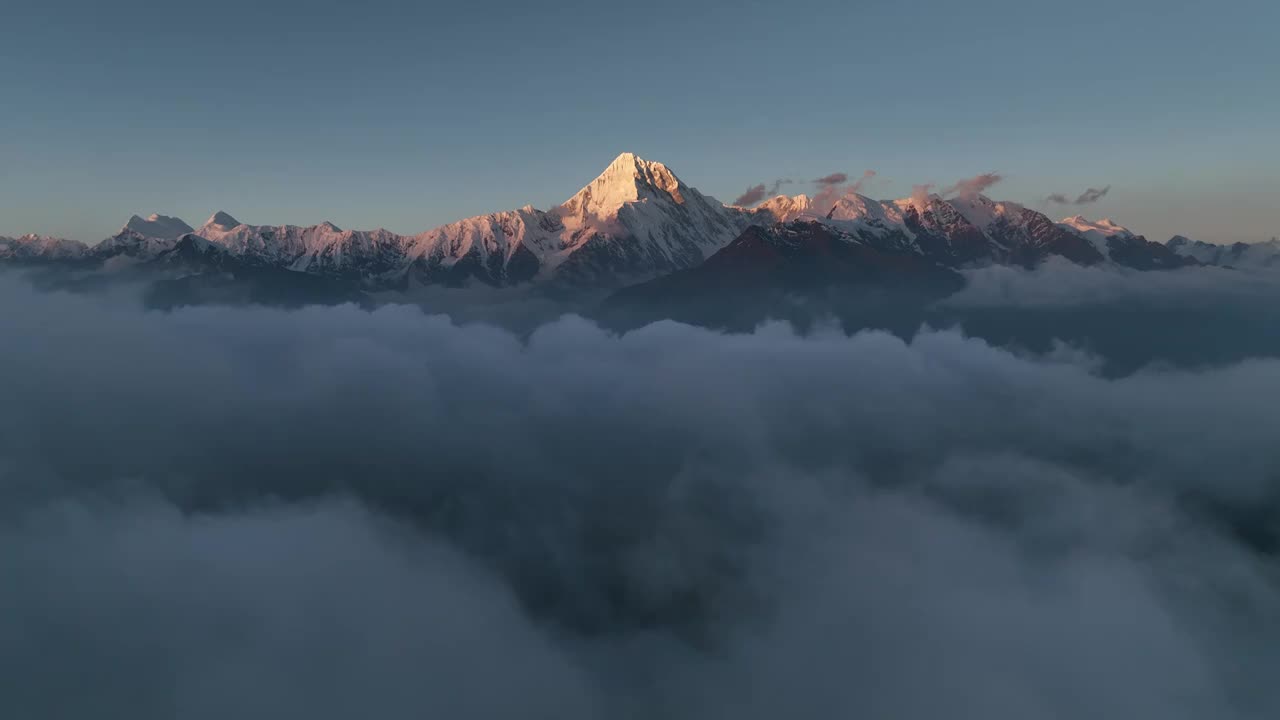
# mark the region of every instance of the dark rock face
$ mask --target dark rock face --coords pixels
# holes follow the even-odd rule
[[[1025,247],[1029,250],[1024,257],[1019,259],[1018,264],[1033,265],[1052,255],[1060,256],[1080,265],[1092,265],[1102,263],[1105,259],[1101,252],[1086,239],[1063,229],[1041,213],[1024,208],[1022,222],[1030,242]]]
[[[729,245],[706,260],[703,264],[624,289],[610,299],[615,304],[682,301],[719,296],[730,297],[737,295],[761,297],[769,293],[810,293],[836,289],[882,290],[926,296],[942,296],[958,290],[963,284],[961,275],[919,253],[878,248],[854,236],[817,222],[795,221],[768,227],[751,226]]]
[[[864,326],[891,327],[907,332],[918,326],[925,306],[963,287],[961,274],[914,250],[895,243],[893,237],[867,240],[816,221],[799,220],[784,224],[748,227],[738,238],[702,264],[618,291],[592,312],[597,320],[620,331],[664,318],[732,330],[748,330],[767,319],[786,320],[798,327],[808,327],[816,318],[833,317],[852,327]]]
[[[1149,241],[1143,236],[1128,237],[1114,236],[1107,239],[1108,252],[1112,260],[1119,264],[1138,270],[1161,270],[1201,264],[1193,258],[1182,256],[1166,245]]]
[[[188,234],[178,239],[172,248],[160,252],[152,259],[147,261],[146,265],[157,270],[173,271],[185,273],[220,272],[230,272],[253,265],[244,259],[233,255],[222,248],[192,234]]]
[[[922,252],[938,261],[951,266],[959,266],[997,260],[997,253],[984,233],[970,222],[952,206],[941,200],[933,199],[922,213],[913,206],[907,209],[904,215],[904,223],[916,236],[916,240]]]
[[[836,221],[800,220],[770,225],[754,225],[700,265],[621,290],[605,301],[606,314],[637,311],[640,318],[676,317],[696,322],[747,325],[780,313],[798,300],[821,303],[820,311],[850,317],[878,306],[883,316],[921,316],[911,311],[963,288],[962,267],[994,263],[1033,267],[1054,256],[1085,266],[1111,261],[1138,270],[1172,269],[1198,263],[1165,246],[1137,236],[1108,237],[1106,255],[1087,238],[1053,222],[1043,214],[1023,208],[1004,209],[980,229],[947,201],[934,198],[923,212],[908,207],[903,216],[912,238],[895,229],[843,226]]]
[[[962,285],[956,270],[967,266],[998,263],[1032,267],[1055,255],[1081,265],[1097,265],[1108,258],[1085,237],[1056,224],[1043,214],[1021,207],[994,217],[985,229],[977,227],[949,202],[934,197],[922,213],[913,206],[904,211],[904,222],[915,238],[909,238],[900,231],[843,230],[839,224],[806,219],[768,226],[752,225],[735,240],[700,265],[618,292],[616,302],[752,290],[810,291],[830,287],[877,287],[945,295]],[[1142,238],[1115,236],[1108,240],[1109,257],[1118,264],[1141,270],[1169,269],[1196,263],[1165,246]]]
[[[524,245],[519,245],[506,261],[503,271],[502,277],[504,285],[516,285],[532,281],[540,269],[540,262],[536,255]]]
[[[1086,239],[1060,227],[1042,213],[1023,208],[1013,217],[998,217],[985,230],[972,224],[949,201],[933,198],[923,212],[909,206],[904,214],[904,222],[916,236],[916,241],[922,252],[947,266],[958,267],[990,263],[1000,263],[1032,267],[1052,256],[1060,256],[1081,265],[1091,265],[1103,262],[1106,258]]]

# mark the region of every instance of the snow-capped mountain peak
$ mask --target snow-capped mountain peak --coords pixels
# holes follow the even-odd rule
[[[615,217],[619,209],[624,205],[649,199],[674,201],[677,205],[685,203],[688,188],[663,164],[642,159],[632,153],[627,152],[621,154],[594,180],[562,205],[565,215],[571,216],[605,218]]]
[[[963,196],[952,198],[945,201],[958,211],[970,224],[981,229],[986,230],[1003,218],[1013,222],[1021,217],[1023,207],[1015,203],[994,201],[982,194],[967,197]]]
[[[1096,245],[1105,246],[1106,239],[1113,236],[1128,237],[1133,237],[1135,233],[1107,218],[1094,222],[1081,215],[1075,215],[1059,221],[1058,225],[1088,239]]]
[[[811,212],[812,204],[812,199],[803,193],[794,196],[778,195],[759,204],[752,210],[753,214],[771,216],[777,222],[788,222]]]
[[[1098,221],[1092,221],[1082,215],[1078,214],[1061,220],[1060,224],[1067,225],[1081,231],[1094,230],[1105,232],[1112,235],[1119,234],[1132,234],[1130,230],[1116,223],[1111,218],[1104,218]]]
[[[827,217],[834,220],[864,221],[875,226],[891,227],[903,225],[903,211],[896,202],[883,202],[855,193],[850,193],[840,197],[828,212]]]
[[[16,238],[0,237],[0,259],[31,259],[66,260],[78,258],[84,254],[87,249],[86,245],[77,241],[33,234],[26,234]]]
[[[855,193],[846,193],[833,201],[828,197],[824,201],[801,194],[792,197],[778,196],[759,204],[754,211],[758,215],[767,214],[779,222],[788,222],[798,219],[812,220],[836,226],[843,232],[871,231],[878,234],[897,230],[906,233],[902,209],[894,202],[883,202]]]
[[[233,229],[241,224],[239,221],[224,211],[216,211],[205,223],[203,228],[214,228],[224,230],[224,231]]]
[[[192,227],[179,218],[157,214],[153,214],[144,219],[137,215],[132,215],[121,231],[132,231],[144,237],[167,240],[175,240],[183,235],[195,231]]]

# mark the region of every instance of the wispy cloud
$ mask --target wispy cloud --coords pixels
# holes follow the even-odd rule
[[[848,175],[844,173],[836,173],[813,181],[823,187],[814,197],[813,204],[816,208],[828,210],[842,198],[861,192],[866,183],[876,176],[876,171],[867,169],[857,181],[849,183]],[[827,182],[838,178],[838,182]]]
[[[928,204],[931,193],[934,187],[934,183],[912,185],[911,199],[914,206],[919,210],[923,210]]]
[[[848,192],[853,193],[860,193],[865,185],[873,179],[876,175],[876,171],[868,169],[864,171],[863,175],[856,181],[851,184],[848,188]]]
[[[750,187],[739,196],[735,200],[733,204],[743,207],[748,207],[756,204],[760,202],[766,197],[768,190],[765,185],[761,183]]]
[[[1071,204],[1078,205],[1090,204],[1098,201],[1107,195],[1110,189],[1110,184],[1101,188],[1088,188],[1073,200],[1061,193],[1052,193],[1046,197],[1046,202],[1065,205]]]
[[[987,172],[968,178],[960,180],[941,191],[942,196],[954,194],[962,197],[974,197],[1001,181],[1004,177],[994,172]]]
[[[1110,187],[1109,185],[1101,189],[1089,188],[1076,199],[1075,204],[1086,204],[1096,202],[1108,194]]]
[[[736,199],[733,204],[742,207],[749,207],[759,203],[764,199],[778,195],[782,186],[792,184],[794,180],[787,178],[776,179],[769,187],[762,183],[751,186]]]

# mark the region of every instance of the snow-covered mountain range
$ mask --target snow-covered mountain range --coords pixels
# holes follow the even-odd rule
[[[778,197],[761,204],[756,210],[771,213],[781,222],[796,221],[821,222],[845,234],[852,241],[917,253],[952,268],[986,264],[1034,265],[1053,255],[1084,265],[1112,264],[1140,269],[1172,268],[1194,263],[1163,244],[1152,242],[1108,220],[1093,223],[1078,215],[1055,223],[1043,214],[1016,203],[991,200],[982,194],[964,195],[947,199],[937,195],[880,202],[855,193],[838,198],[830,207],[813,207],[813,200],[806,196]]]
[[[615,288],[698,266],[755,227],[750,238],[832,237],[883,254],[902,254],[949,269],[993,263],[1031,266],[1053,255],[1082,264],[1111,264],[1145,270],[1173,268],[1188,264],[1271,265],[1280,257],[1280,244],[1219,246],[1178,237],[1165,244],[1152,242],[1107,219],[1095,223],[1077,215],[1058,222],[1016,203],[995,201],[978,194],[946,198],[936,195],[882,202],[854,193],[823,201],[803,195],[775,197],[751,208],[726,205],[685,184],[664,165],[624,152],[595,179],[563,204],[544,211],[528,207],[469,218],[409,237],[384,230],[344,230],[327,221],[310,227],[243,224],[227,213],[217,211],[199,229],[168,215],[132,216],[118,233],[96,245],[31,235],[0,239],[0,261],[59,264],[94,270],[159,269],[171,274],[226,273],[246,268],[271,269],[341,280],[366,289],[401,288],[416,284],[458,285],[475,282],[502,287],[526,283],[585,288]],[[819,224],[825,231],[804,230],[805,224]]]

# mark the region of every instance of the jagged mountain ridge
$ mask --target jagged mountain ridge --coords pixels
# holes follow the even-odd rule
[[[920,252],[897,231],[858,234],[814,217],[801,217],[784,222],[752,226],[702,264],[621,289],[608,297],[599,311],[604,322],[618,329],[637,327],[664,318],[727,329],[748,330],[766,319],[785,319],[804,327],[816,317],[837,317],[856,326],[885,327],[904,320],[918,326],[920,307],[960,290],[966,282],[960,272]]]
[[[53,262],[74,260],[84,256],[88,250],[88,246],[77,241],[33,234],[27,234],[16,238],[0,237],[0,260],[16,261],[20,262],[43,261]]]
[[[327,222],[308,227],[247,225],[220,211],[197,229],[166,215],[132,216],[120,232],[95,246],[46,238],[0,239],[0,259],[96,264],[106,268],[142,266],[185,272],[222,271],[229,265],[221,255],[203,253],[177,266],[161,257],[188,236],[201,238],[237,259],[236,267],[267,267],[346,280],[367,288],[404,287],[411,283],[456,285],[474,281],[500,286],[546,282],[578,287],[617,287],[700,265],[749,228],[803,220],[828,225],[846,239],[885,252],[912,253],[949,268],[995,263],[1031,266],[1054,254],[1084,265],[1108,263],[1143,269],[1158,269],[1198,263],[1225,264],[1224,258],[1251,256],[1247,251],[1218,252],[1206,243],[1153,243],[1108,220],[1094,223],[1078,216],[1058,222],[1016,203],[994,201],[982,195],[880,201],[852,193],[826,203],[803,195],[775,197],[751,209],[724,205],[686,185],[664,165],[623,152],[590,184],[560,205],[545,211],[527,207],[468,218],[408,237],[385,230],[347,231]]]
[[[749,228],[727,246],[699,265],[624,289],[617,295],[623,297],[651,294],[665,296],[727,291],[754,292],[766,289],[806,291],[810,289],[853,285],[891,284],[901,288],[914,287],[948,293],[959,289],[963,282],[955,270],[903,245],[896,238],[856,235],[831,224],[811,219],[801,218],[766,226],[756,225]]]
[[[124,227],[145,237],[174,240],[194,231],[192,227],[180,219],[155,213],[146,218],[142,218],[137,215],[133,215]]]
[[[952,268],[993,263],[1032,266],[1054,255],[1082,265],[1109,263],[1141,269],[1172,268],[1195,263],[1174,253],[1160,243],[1151,242],[1112,222],[1092,223],[1078,216],[1055,223],[1043,214],[1016,203],[996,201],[979,194],[945,199],[937,195],[881,202],[855,193],[837,199],[829,209],[816,207],[808,196],[780,197],[764,202],[757,208],[775,215],[781,223],[801,219],[828,223],[846,233],[878,245],[916,252]]]
[[[602,174],[564,203],[546,211],[528,207],[465,219],[410,237],[382,229],[370,231],[344,230],[329,222],[308,227],[248,225],[219,210],[196,230],[177,219],[155,214],[145,220],[134,215],[119,232],[98,245],[66,252],[67,256],[114,267],[148,263],[190,234],[207,240],[251,265],[342,278],[373,287],[392,286],[409,282],[459,284],[474,280],[497,286],[542,281],[581,286],[616,286],[696,264],[737,236],[759,213],[726,206],[684,184],[666,166],[623,152]],[[27,254],[40,255],[34,247],[22,246]]]

